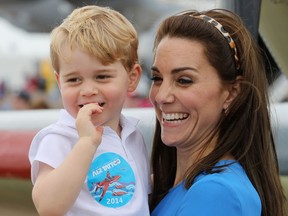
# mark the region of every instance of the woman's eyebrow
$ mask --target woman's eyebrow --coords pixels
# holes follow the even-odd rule
[[[152,66],[151,69],[151,71],[155,71],[159,72],[159,70],[156,66]]]
[[[199,72],[198,71],[196,68],[190,67],[181,67],[173,69],[171,73],[174,74],[176,74],[183,71],[190,70],[195,72]]]
[[[176,68],[171,71],[172,74],[176,74],[183,71],[187,70],[191,70],[195,72],[199,72],[198,71],[196,68],[190,67],[178,67],[180,68]],[[152,66],[151,69],[153,71],[160,72],[160,71],[156,66]]]

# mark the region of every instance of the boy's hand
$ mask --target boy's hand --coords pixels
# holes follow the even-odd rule
[[[101,142],[103,130],[103,126],[95,126],[92,122],[92,115],[101,113],[103,110],[102,106],[101,108],[97,103],[92,103],[84,106],[79,110],[76,120],[76,127],[78,132],[79,138],[87,138],[91,140],[92,144],[98,146]]]

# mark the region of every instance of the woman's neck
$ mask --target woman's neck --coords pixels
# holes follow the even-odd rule
[[[174,184],[175,187],[177,185],[184,180],[187,170],[195,164],[199,162],[200,160],[201,159],[209,154],[215,148],[207,148],[205,151],[201,152],[196,152],[192,153],[182,152],[177,150],[177,163],[176,174]],[[235,159],[230,153],[228,153],[224,155],[218,160],[233,160]]]

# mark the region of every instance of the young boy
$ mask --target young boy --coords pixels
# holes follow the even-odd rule
[[[29,154],[31,164],[33,188],[32,195],[34,203],[40,215],[134,215],[149,215],[147,197],[148,199],[149,170],[147,152],[142,135],[136,128],[137,120],[123,117],[121,112],[127,93],[135,91],[142,72],[137,56],[138,41],[137,34],[131,23],[122,15],[112,9],[95,6],[86,6],[75,10],[60,26],[53,29],[51,43],[51,58],[56,78],[62,98],[64,108],[60,112],[59,121],[41,130],[33,139]]]

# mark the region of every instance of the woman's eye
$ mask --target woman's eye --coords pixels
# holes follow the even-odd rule
[[[189,78],[179,78],[178,81],[178,83],[185,85],[186,84],[190,84],[194,82]]]
[[[162,78],[158,76],[152,76],[151,79],[153,82],[157,82],[162,81]]]

